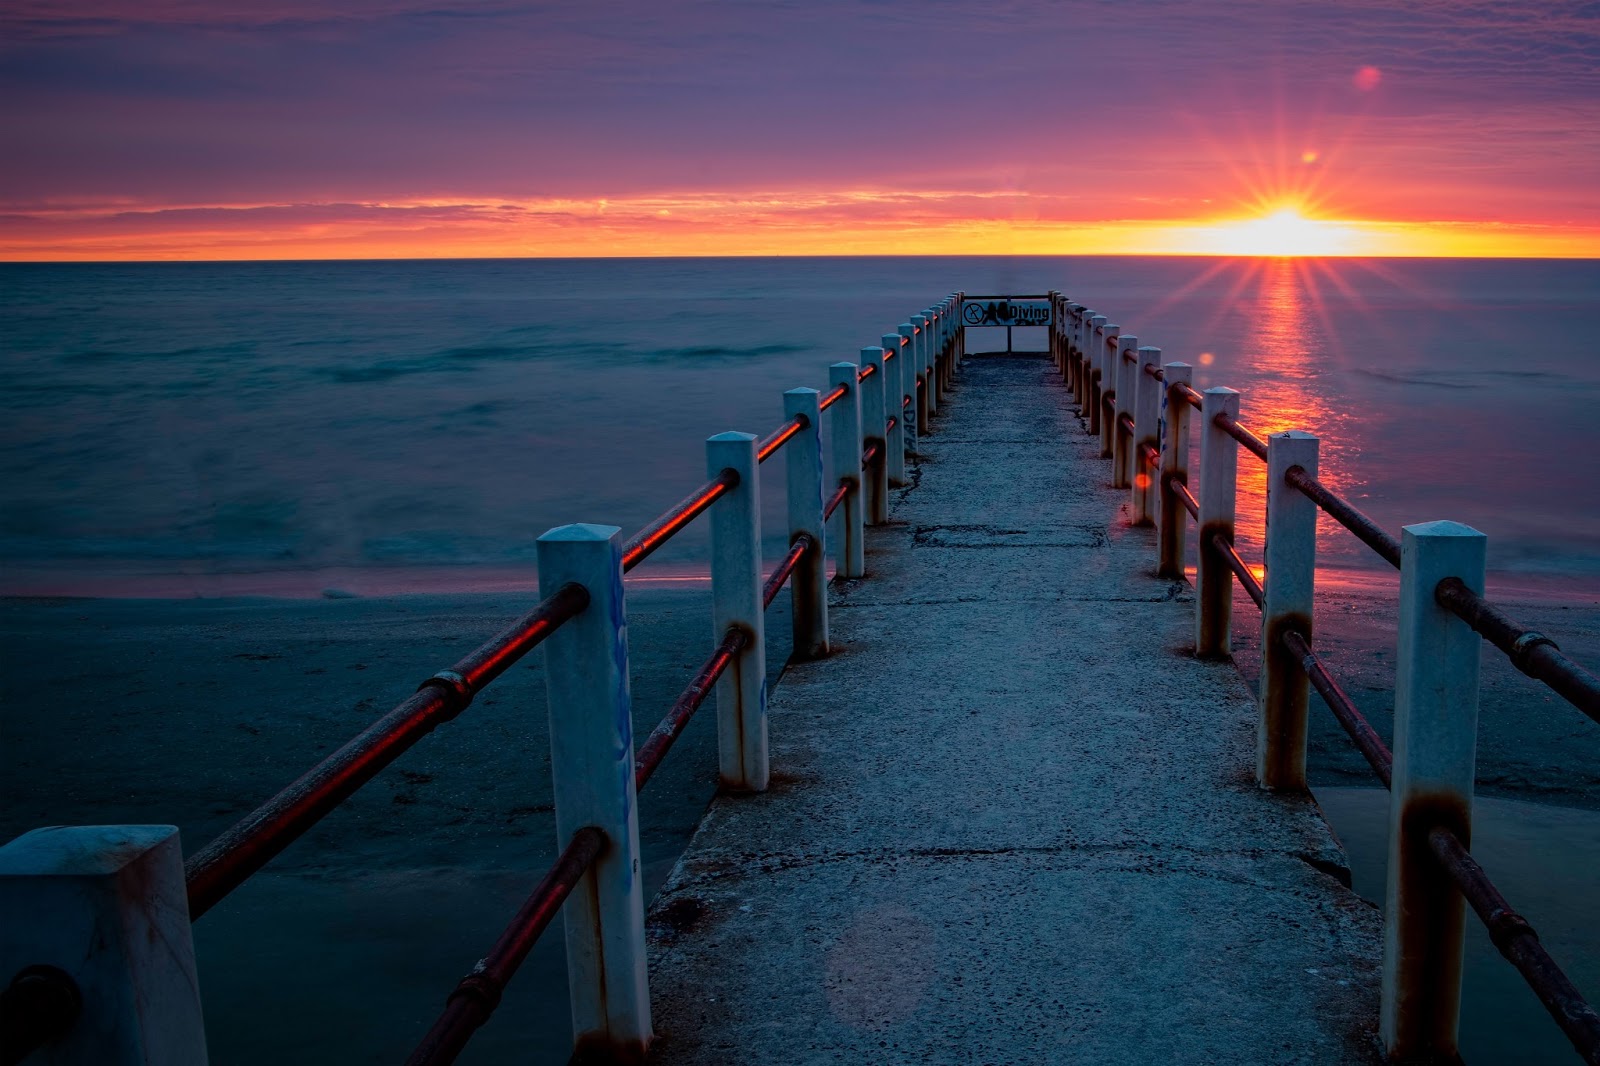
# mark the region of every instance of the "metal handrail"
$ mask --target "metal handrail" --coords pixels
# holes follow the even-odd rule
[[[727,468],[645,527],[624,545],[622,556],[622,568],[625,573],[630,571],[689,524],[716,501],[739,485],[740,477],[737,471]]]
[[[1172,391],[1177,394],[1194,408],[1198,410],[1203,408],[1203,399],[1199,393],[1186,383],[1178,383],[1171,387]]]
[[[455,666],[424,681],[418,691],[196,853],[184,865],[191,922],[196,920],[438,725],[459,715],[480,691],[564,623],[587,608],[590,594],[580,585],[568,583],[502,632],[464,657]]]
[[[758,444],[757,453],[757,463],[763,463],[786,443],[800,432],[810,426],[810,419],[802,414],[797,414],[777,428]]]
[[[1262,439],[1239,423],[1234,417],[1224,411],[1215,416],[1215,424],[1262,461],[1267,461],[1268,453],[1267,445]]]
[[[1396,569],[1400,568],[1401,554],[1400,543],[1359,510],[1301,467],[1293,466],[1286,471],[1285,480],[1305,495]]]
[[[1165,482],[1167,486],[1178,498],[1191,517],[1198,519],[1199,511],[1198,502],[1185,482],[1178,477],[1175,471],[1165,476]]]
[[[604,833],[596,827],[587,826],[577,831],[488,952],[451,992],[442,1013],[407,1060],[406,1066],[437,1066],[454,1062],[478,1028],[487,1022],[500,1003],[504,989],[582,877],[604,851],[607,841]]]
[[[1600,1017],[1545,949],[1532,925],[1512,908],[1464,844],[1448,826],[1439,825],[1428,832],[1427,841],[1435,857],[1484,924],[1495,947],[1516,968],[1572,1044],[1588,1063],[1600,1064]]]
[[[1210,543],[1221,559],[1236,576],[1247,593],[1258,608],[1264,607],[1264,588],[1244,561],[1233,544],[1223,532],[1218,531],[1211,534]]]
[[[856,484],[853,478],[842,479],[834,493],[826,503],[823,510],[823,517],[825,521],[832,517],[833,513],[856,488]]]
[[[1434,596],[1440,605],[1455,614],[1487,640],[1506,654],[1521,672],[1542,682],[1596,722],[1600,722],[1600,680],[1563,655],[1554,641],[1539,632],[1522,627],[1481,596],[1470,589],[1458,578],[1450,577],[1439,583]]]
[[[1336,717],[1386,788],[1391,786],[1393,756],[1389,748],[1333,676],[1302,634],[1292,629],[1285,629],[1279,639],[1284,647],[1296,657],[1313,687],[1321,694]]]
[[[802,533],[796,537],[787,553],[764,583],[762,595],[763,608],[769,607],[806,554],[816,543],[809,534]]]
[[[671,747],[727,668],[749,643],[749,633],[740,627],[730,627],[723,639],[704,662],[665,716],[640,747],[635,758],[635,792],[642,791]]]

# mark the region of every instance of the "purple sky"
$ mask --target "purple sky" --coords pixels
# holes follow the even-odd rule
[[[687,232],[717,225],[718,210],[738,218],[803,211],[817,225],[846,229],[907,215],[945,220],[1030,219],[1084,226],[1209,217],[1304,188],[1336,217],[1453,224],[1506,223],[1600,233],[1600,9],[1592,4],[1350,0],[1315,4],[1154,0],[1116,3],[764,2],[523,4],[408,0],[55,2],[0,1],[0,115],[9,162],[0,171],[0,248],[41,250],[116,233],[129,240],[205,231],[301,234],[332,226],[437,234],[509,219],[585,217],[570,201],[660,201],[653,213],[631,204],[640,225],[688,212]]]

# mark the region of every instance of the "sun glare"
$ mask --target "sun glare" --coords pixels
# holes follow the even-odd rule
[[[1307,218],[1295,206],[1281,207],[1262,217],[1241,221],[1220,223],[1208,229],[1207,242],[1214,254],[1249,256],[1299,257],[1342,255],[1354,253],[1360,234],[1355,229],[1341,224]]]

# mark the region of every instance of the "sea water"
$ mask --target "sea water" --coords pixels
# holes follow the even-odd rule
[[[726,428],[763,434],[781,421],[781,391],[798,386],[826,387],[826,364],[846,359],[946,293],[1065,293],[1195,369],[1195,385],[1239,388],[1243,420],[1259,433],[1294,427],[1321,435],[1323,475],[1393,532],[1401,523],[1453,517],[1489,533],[1491,569],[1595,585],[1600,568],[1600,451],[1583,443],[1600,397],[1600,261],[983,258],[533,260],[0,266],[0,372],[8,400],[0,462],[0,592],[193,594],[237,589],[246,574],[268,591],[315,594],[328,571],[368,591],[398,591],[446,572],[442,585],[531,568],[534,539],[549,526],[580,520],[636,529],[704,478],[703,438]],[[1325,522],[1321,561],[1336,568],[1382,565]],[[1248,456],[1242,464],[1241,533],[1258,536],[1262,473]],[[703,571],[704,531],[693,527],[659,562]],[[970,331],[968,348],[1005,347],[1005,330]],[[1017,347],[1043,348],[1043,330],[1016,330]],[[769,529],[781,535],[777,487],[768,492]]]

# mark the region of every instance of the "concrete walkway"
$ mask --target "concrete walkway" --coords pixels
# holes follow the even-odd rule
[[[1083,432],[1046,358],[974,357],[924,445],[919,481],[896,502],[893,525],[868,532],[868,578],[836,591],[832,621],[837,655],[789,669],[771,705],[774,786],[766,795],[719,797],[651,911],[653,992],[659,1063],[1318,1063],[1374,1060],[1379,916],[1344,887],[1344,858],[1310,799],[1266,795],[1253,784],[1254,699],[1231,665],[1192,660],[1190,586],[1154,578],[1153,532],[1129,528],[1096,446]]]

